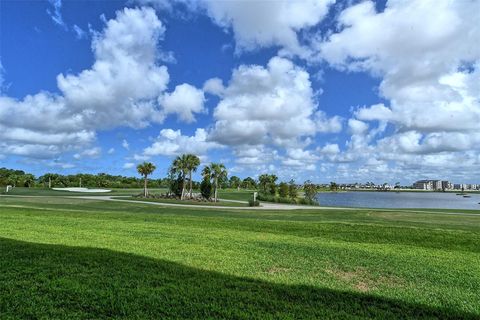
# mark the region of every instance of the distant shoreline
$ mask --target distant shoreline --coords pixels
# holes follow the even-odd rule
[[[383,190],[361,189],[348,189],[344,190],[338,190],[334,191],[330,190],[321,190],[317,192],[320,193],[329,193],[352,192],[415,192],[442,193],[461,193],[480,194],[480,191],[476,190],[467,190],[463,191],[459,190],[447,190],[443,191],[439,190],[432,190],[410,189],[395,189]]]

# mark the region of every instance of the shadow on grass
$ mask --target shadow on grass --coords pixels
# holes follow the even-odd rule
[[[376,318],[380,319],[431,318],[473,319],[476,315],[460,313],[450,309],[435,309],[417,304],[411,304],[360,293],[343,292],[306,286],[285,285],[231,276],[184,266],[180,264],[102,249],[38,244],[0,238],[0,319],[37,318],[95,319],[102,318],[186,318],[190,319],[223,318],[231,319],[306,318]]]

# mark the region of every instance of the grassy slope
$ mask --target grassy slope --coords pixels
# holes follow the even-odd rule
[[[123,200],[128,200],[148,202],[164,203],[175,204],[190,205],[213,206],[211,207],[217,206],[240,207],[244,207],[248,206],[248,203],[243,203],[223,201],[219,200],[218,202],[211,202],[183,200],[170,199],[152,198],[146,198],[148,199],[142,198],[130,197],[126,198],[122,197],[114,197],[114,199]]]
[[[154,318],[179,316],[186,318],[346,318],[353,317],[376,318],[480,318],[480,218],[475,216],[448,216],[363,210],[341,211],[336,210],[271,212],[170,208],[160,208],[146,205],[57,198],[0,198],[0,312],[2,318],[36,318],[40,317],[91,318],[122,317]]]
[[[42,188],[29,188],[17,187],[10,191],[7,195],[19,195],[42,196],[72,196],[95,195],[110,195],[114,196],[135,195],[142,193],[144,189],[134,188],[114,189],[109,193],[84,193],[76,192],[60,191]],[[222,198],[232,200],[243,200],[247,201],[253,197],[253,191],[248,191],[242,190],[238,191],[233,189],[228,189],[226,190],[219,190],[219,197]],[[148,192],[155,194],[164,193],[168,190],[166,189],[151,188]],[[4,189],[0,189],[0,194],[5,194]],[[196,189],[195,192],[199,192]]]
[[[242,190],[238,191],[233,189],[229,189],[225,190],[219,190],[218,195],[219,199],[236,200],[247,201],[251,199],[253,199],[253,195],[254,191],[250,191]]]
[[[128,188],[122,189],[110,189],[113,191],[106,193],[87,193],[77,192],[61,191],[49,189],[41,188],[29,188],[17,187],[10,191],[7,195],[17,195],[40,196],[69,196],[102,195],[123,196],[127,196],[136,195],[142,193],[143,189]],[[149,189],[149,192],[154,193],[165,193],[167,189]],[[2,188],[0,194],[6,194]]]

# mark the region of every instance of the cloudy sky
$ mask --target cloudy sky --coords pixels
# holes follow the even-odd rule
[[[67,174],[81,172],[135,175],[135,165],[144,160],[153,161],[158,167],[155,177],[163,177],[173,157],[186,152],[198,154],[204,163],[215,161],[224,162],[230,173],[243,177],[274,172],[283,179],[350,182],[396,182],[409,183],[422,178],[440,178],[460,182],[480,182],[480,4],[480,0],[419,0],[351,1],[320,0],[286,1],[131,0],[125,1],[0,1],[0,166],[22,169],[38,174],[54,171]]]

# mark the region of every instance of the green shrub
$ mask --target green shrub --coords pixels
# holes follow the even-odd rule
[[[249,206],[251,207],[260,206],[260,202],[257,200],[253,201],[255,200],[251,199],[248,202]]]
[[[257,197],[258,200],[263,201],[271,202],[275,202],[275,197],[273,196],[261,193],[259,193]]]
[[[316,200],[315,198],[318,191],[318,189],[317,185],[316,185],[309,180],[305,181],[303,186],[304,194],[305,198],[310,202],[316,202]]]
[[[279,196],[283,198],[287,198],[288,197],[289,189],[288,184],[284,182],[281,182],[279,185],[279,190],[278,188]]]
[[[200,185],[201,196],[207,200],[211,198],[212,192],[212,186],[211,182],[207,179],[203,179]]]
[[[297,200],[297,203],[303,205],[312,205],[317,206],[320,204],[315,200],[305,198],[301,198]]]
[[[288,189],[288,194],[290,198],[295,199],[296,199],[297,195],[297,185],[296,185],[294,180],[293,179],[289,182]]]
[[[276,187],[275,183],[270,183],[269,187],[269,191],[270,195],[273,195],[273,197],[276,193]]]
[[[275,202],[279,203],[290,204],[296,204],[296,203],[295,199],[291,199],[284,197],[276,197],[275,200]]]
[[[257,196],[258,201],[259,200],[262,201],[278,203],[293,204],[297,203],[296,202],[295,199],[291,199],[283,197],[279,197],[270,195],[262,194],[262,193]]]

